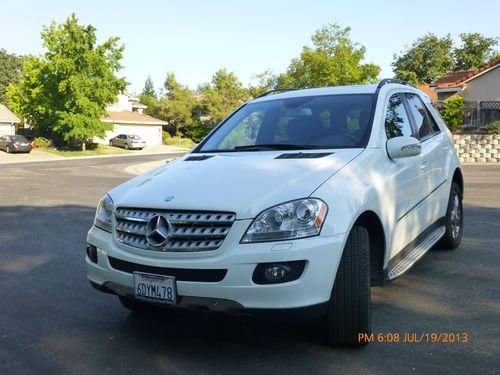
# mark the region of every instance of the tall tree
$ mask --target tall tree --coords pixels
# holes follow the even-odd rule
[[[148,114],[157,115],[158,107],[158,100],[156,92],[154,86],[153,82],[150,76],[148,76],[145,82],[143,90],[139,97],[141,103],[149,107],[144,111]]]
[[[125,78],[119,78],[115,75],[122,67],[120,63],[124,47],[118,45],[119,38],[111,37],[102,44],[97,44],[96,29],[93,25],[79,26],[77,17],[73,14],[62,25],[54,22],[44,28],[41,34],[45,53],[39,57],[32,56],[26,59],[19,84],[9,86],[8,95],[11,104],[36,129],[43,133],[56,133],[65,140],[79,142],[85,150],[85,142],[94,137],[104,137],[107,130],[111,130],[112,124],[100,122],[100,117],[105,114],[106,106],[115,101],[119,92],[125,90],[126,84]]]
[[[168,122],[168,127],[172,136],[179,136],[189,127],[194,123],[192,114],[193,108],[196,103],[193,93],[188,87],[179,83],[173,73],[168,73],[164,86],[165,93],[158,103],[158,109],[157,116]]]
[[[394,54],[394,60],[392,64],[393,70],[397,78],[405,80],[414,84],[430,83],[445,73],[449,71],[453,70],[454,64],[452,53],[452,39],[450,35],[440,38],[430,32],[429,34],[419,38],[407,49],[399,54]]]
[[[211,83],[202,85],[198,88],[202,95],[202,103],[207,120],[205,123],[210,127],[216,125],[235,109],[250,98],[248,90],[244,88],[242,84],[233,72],[229,72],[225,69],[220,69],[213,75]]]
[[[381,68],[374,64],[363,63],[366,49],[350,39],[350,27],[343,28],[336,24],[328,24],[315,32],[311,38],[313,46],[304,46],[300,56],[292,60],[286,72],[276,77],[276,87],[281,88],[296,88],[319,87],[354,84],[367,83],[376,81]],[[273,79],[268,77],[267,82],[272,84]]]
[[[486,37],[479,33],[463,33],[459,35],[463,44],[459,47],[454,48],[453,53],[455,60],[455,70],[472,70],[477,69],[486,64],[500,57],[499,51],[493,48],[498,45],[498,38],[494,38]]]
[[[5,49],[0,49],[0,104],[6,104],[6,91],[9,84],[12,83],[14,84],[18,82],[22,67],[23,56],[19,56],[14,54],[9,54]]]

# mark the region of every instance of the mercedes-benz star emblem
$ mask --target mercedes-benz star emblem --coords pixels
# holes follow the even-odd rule
[[[163,216],[159,215],[154,215],[148,222],[145,229],[145,235],[146,239],[151,246],[156,247],[160,247],[166,244],[169,238],[170,228],[170,224],[168,220]]]

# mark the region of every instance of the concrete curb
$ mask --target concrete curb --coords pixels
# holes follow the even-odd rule
[[[42,157],[35,160],[31,160],[27,159],[26,160],[0,161],[0,165],[8,164],[29,163],[54,161],[55,162],[63,160],[63,161],[95,159],[100,158],[128,157],[144,156],[149,155],[163,155],[176,154],[180,152],[187,152],[191,149],[177,148],[173,148],[172,150],[168,150],[152,152],[138,153],[117,154],[111,155],[80,156],[68,157],[61,156],[48,153],[42,151],[38,151],[52,156],[50,157]]]

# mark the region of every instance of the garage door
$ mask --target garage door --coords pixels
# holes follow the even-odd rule
[[[109,139],[119,134],[133,134],[137,135],[147,142],[148,145],[158,145],[162,143],[162,127],[157,125],[135,125],[115,124],[115,127],[113,131],[107,133],[106,138],[103,143],[108,143]]]

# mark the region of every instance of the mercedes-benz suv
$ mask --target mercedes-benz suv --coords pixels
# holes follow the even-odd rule
[[[242,105],[220,124],[190,153],[108,191],[99,203],[93,226],[88,234],[86,262],[89,280],[96,289],[117,295],[125,307],[138,312],[153,304],[231,311],[274,310],[313,310],[320,313],[330,344],[363,345],[362,335],[370,332],[370,288],[400,276],[436,244],[441,249],[454,249],[460,244],[463,228],[462,196],[464,188],[462,171],[448,129],[427,96],[410,85],[390,79],[379,84],[270,92]]]

